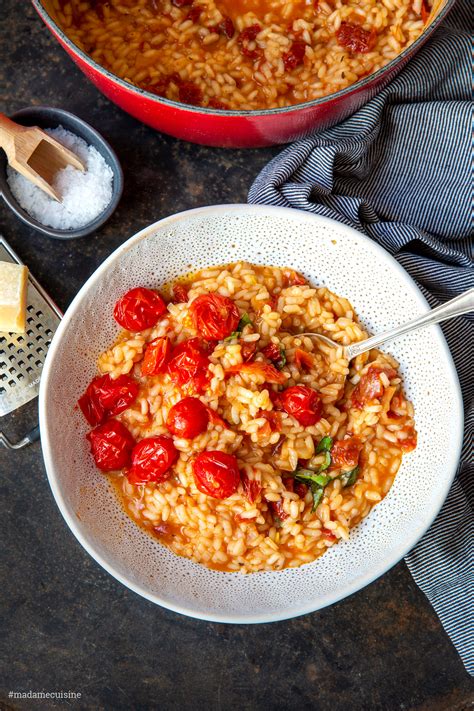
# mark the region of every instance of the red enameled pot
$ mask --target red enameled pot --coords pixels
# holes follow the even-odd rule
[[[32,0],[35,9],[53,34],[83,72],[98,88],[102,93],[131,115],[153,128],[181,139],[205,145],[236,148],[268,146],[290,142],[338,123],[353,113],[386,86],[423,44],[438,26],[456,0],[441,0],[432,13],[431,19],[420,37],[397,57],[380,70],[349,87],[324,98],[284,108],[255,111],[225,111],[191,106],[156,96],[134,86],[112,74],[94,61],[71,41],[60,28],[47,9],[48,1]]]

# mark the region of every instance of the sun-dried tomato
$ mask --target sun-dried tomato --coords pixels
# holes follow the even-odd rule
[[[233,22],[231,18],[226,15],[221,22],[209,28],[210,31],[224,36],[230,39],[234,36],[235,32],[235,27]]]
[[[336,535],[331,531],[325,528],[322,528],[321,531],[324,538],[329,541],[336,541],[337,539]]]
[[[428,5],[427,6],[426,0],[422,0],[421,11],[421,17],[424,24],[426,24],[431,12],[431,10]]]
[[[163,77],[156,80],[151,83],[141,85],[144,90],[157,96],[165,97],[170,84],[171,78],[169,77]]]
[[[179,8],[192,5],[193,4],[193,0],[171,0],[172,4],[176,7]]]
[[[241,356],[244,363],[247,363],[253,360],[257,347],[255,342],[241,342]]]
[[[280,432],[282,427],[281,420],[281,416],[279,412],[272,411],[268,411],[260,410],[257,414],[257,418],[264,418],[269,423],[271,432]]]
[[[91,0],[91,5],[93,10],[95,10],[97,15],[100,20],[104,20],[104,11],[103,7],[106,3],[107,5],[107,0]],[[71,4],[74,6],[74,3]]]
[[[241,475],[241,479],[245,495],[250,503],[254,503],[262,491],[262,487],[260,482],[256,480],[252,480],[243,472]]]
[[[169,536],[172,534],[172,529],[171,525],[165,522],[161,522],[161,523],[153,526],[152,529],[155,535],[161,538]]]
[[[223,102],[219,100],[212,98],[208,101],[207,107],[219,110],[227,110],[228,106]]]
[[[201,90],[197,85],[192,82],[181,82],[178,88],[179,100],[183,103],[193,105],[201,105],[202,101],[202,94]]]
[[[261,56],[261,50],[258,46],[255,41],[262,28],[259,24],[254,24],[244,29],[238,36],[237,40],[241,53],[248,58],[255,60]]]
[[[392,398],[390,404],[390,408],[386,414],[387,418],[391,420],[396,420],[403,419],[406,415],[398,413],[398,411],[402,406],[405,401],[403,397],[400,392],[396,392]]]
[[[226,429],[230,429],[229,423],[225,420],[214,410],[209,406],[207,407],[209,418],[211,424],[220,426]]]
[[[254,362],[250,363],[244,363],[232,366],[226,370],[226,374],[244,373],[263,377],[265,382],[269,383],[282,384],[286,382],[288,376],[285,374],[279,371],[272,365],[260,362]]]
[[[274,407],[277,408],[281,407],[281,400],[280,402],[281,393],[270,389],[268,390],[269,394],[269,397]]]
[[[271,342],[262,350],[262,354],[269,360],[273,363],[278,363],[281,359],[281,351],[279,345]]]
[[[291,477],[285,477],[283,482],[287,491],[293,492],[297,494],[301,499],[304,499],[309,488],[303,483],[298,481]]]
[[[295,351],[295,356],[294,360],[298,368],[303,368],[311,369],[314,365],[314,360],[312,355],[306,351],[297,347]]]
[[[188,289],[182,284],[177,283],[172,286],[173,300],[176,303],[188,303]]]
[[[186,20],[191,20],[194,24],[198,23],[199,20],[204,8],[202,6],[198,5],[193,5],[189,11],[186,17]]]
[[[279,295],[277,294],[272,294],[268,303],[269,304],[272,311],[275,311],[277,307],[278,303]]]
[[[358,464],[360,452],[363,447],[363,443],[356,437],[350,437],[343,440],[336,441],[331,449],[331,460],[332,464],[335,468],[342,467],[354,467]]]
[[[342,22],[336,33],[337,40],[340,45],[348,48],[351,52],[360,53],[367,53],[373,48],[376,42],[376,33],[374,29],[367,31],[358,25],[348,22]]]
[[[283,61],[286,71],[290,72],[291,71],[304,62],[305,52],[306,45],[304,41],[298,39],[293,41],[289,51],[283,54]]]
[[[412,451],[416,448],[417,444],[417,434],[413,429],[408,437],[400,441],[401,448],[404,452],[408,452]]]
[[[305,484],[301,482],[295,481],[294,490],[297,495],[303,500],[306,496],[308,490],[308,486]]]
[[[277,521],[282,522],[289,518],[289,514],[284,510],[283,505],[283,499],[279,499],[278,501],[274,502],[267,502],[270,510],[273,516],[274,520],[277,519]]]
[[[284,269],[283,272],[283,286],[284,288],[293,286],[298,285],[306,285],[307,281],[304,276],[295,270],[291,269]]]
[[[379,400],[382,396],[384,392],[384,386],[380,379],[381,373],[385,373],[390,380],[396,376],[396,371],[390,367],[382,368],[378,366],[371,366],[365,375],[363,375],[351,395],[351,404],[357,409],[361,409],[367,404],[375,400]]]

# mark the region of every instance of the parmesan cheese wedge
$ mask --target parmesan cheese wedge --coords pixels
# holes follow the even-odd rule
[[[26,300],[27,292],[28,270],[26,266],[13,263],[0,261],[0,332],[19,333],[25,333],[26,315]]]

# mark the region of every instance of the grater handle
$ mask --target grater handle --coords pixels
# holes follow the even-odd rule
[[[40,438],[40,429],[38,425],[33,429],[21,440],[13,444],[1,431],[0,434],[0,445],[6,448],[11,450],[15,450],[20,449],[36,441]]]

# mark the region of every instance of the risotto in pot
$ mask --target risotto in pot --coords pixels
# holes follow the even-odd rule
[[[415,40],[422,32],[430,13],[429,0],[81,0],[51,0],[50,4],[59,23],[70,38],[94,60],[121,78],[156,95],[180,102],[214,109],[253,110],[283,107],[320,98],[341,90],[384,66]]]
[[[116,343],[98,358],[98,374],[78,401],[81,409],[92,429],[87,436],[97,468],[108,473],[129,516],[176,553],[218,570],[249,572],[296,567],[314,560],[341,539],[389,492],[404,454],[417,446],[412,405],[405,398],[396,360],[376,349],[349,362],[343,358],[343,346],[367,337],[349,302],[323,287],[312,286],[295,270],[239,263],[202,270],[190,280],[171,284],[163,293],[139,286],[124,294],[115,305],[114,318],[123,329]],[[332,348],[315,338],[297,335],[309,330],[333,338],[341,347]]]

